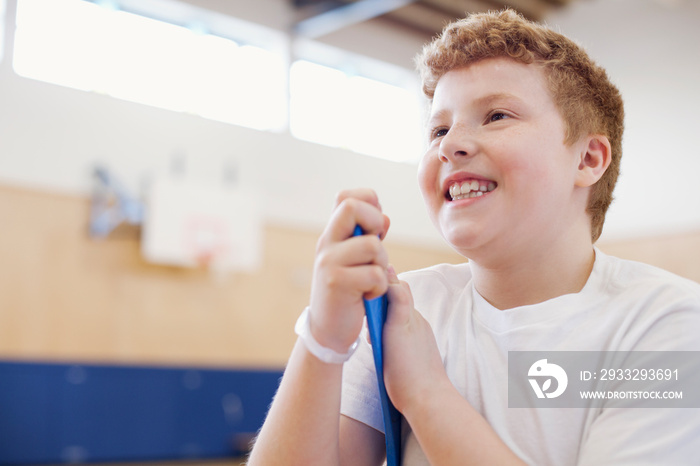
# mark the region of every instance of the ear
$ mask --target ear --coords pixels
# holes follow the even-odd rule
[[[607,137],[598,134],[586,136],[582,142],[582,149],[580,153],[575,182],[576,186],[581,187],[589,187],[596,183],[602,176],[610,164],[611,160],[611,146]]]

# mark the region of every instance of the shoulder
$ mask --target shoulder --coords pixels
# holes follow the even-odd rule
[[[621,347],[643,350],[700,350],[700,341],[696,338],[700,330],[700,284],[657,267],[642,263],[604,255],[604,280],[602,280],[601,295],[606,302],[603,308],[617,316],[615,325],[619,333],[624,336],[621,340]]]
[[[597,250],[598,259],[602,262],[605,282],[608,292],[626,295],[641,295],[651,297],[658,295],[662,295],[666,297],[674,297],[673,302],[681,299],[700,304],[700,283],[691,280],[672,273],[666,270],[647,264],[606,255]]]

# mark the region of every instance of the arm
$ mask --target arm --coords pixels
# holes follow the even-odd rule
[[[486,421],[457,391],[446,375],[430,324],[414,309],[412,296],[408,284],[400,281],[390,269],[389,278],[389,310],[384,332],[385,352],[385,380],[388,392],[397,409],[402,413],[410,425],[420,445],[431,464],[446,465],[481,465],[485,464],[514,465],[524,464],[501,440]]]
[[[383,459],[384,438],[381,433],[355,420],[339,415],[340,405],[341,365],[322,363],[306,350],[302,342],[297,341],[292,353],[278,392],[249,459],[248,465],[270,465],[291,464],[318,465],[351,464],[361,465],[380,464]],[[342,436],[345,442],[338,442]]]
[[[250,465],[302,464],[306,465],[379,464],[384,456],[383,435],[370,427],[340,415],[340,398],[342,378],[342,365],[322,362],[309,352],[302,341],[297,341],[291,355],[281,383],[265,422],[259,434],[249,460]],[[333,216],[318,242],[312,287],[309,318],[312,336],[322,345],[341,353],[345,353],[359,335],[364,319],[363,297],[370,299],[385,293],[387,285],[386,273],[387,257],[379,238],[385,236],[389,220],[382,214],[375,194],[367,189],[340,193]],[[360,224],[369,235],[352,238],[352,233],[356,224]]]
[[[470,465],[521,465],[525,464],[505,445],[487,422],[457,391],[448,380],[440,386],[435,385],[429,396],[405,409],[404,413],[420,444],[431,464],[463,466]]]

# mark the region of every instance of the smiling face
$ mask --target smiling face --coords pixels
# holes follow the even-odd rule
[[[429,138],[428,148],[419,166],[419,184],[431,218],[446,240],[461,254],[474,260],[486,259],[494,254],[511,253],[520,248],[530,248],[561,240],[574,225],[586,224],[585,212],[587,193],[576,187],[575,179],[582,147],[581,143],[565,145],[565,126],[547,87],[544,73],[537,65],[520,63],[506,58],[492,58],[479,61],[469,66],[452,70],[440,78],[434,94],[428,126]]]

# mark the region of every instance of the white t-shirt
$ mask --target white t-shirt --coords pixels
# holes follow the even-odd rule
[[[700,351],[700,284],[651,266],[608,256],[597,250],[592,272],[584,288],[578,293],[560,296],[542,303],[505,310],[495,309],[474,289],[469,264],[441,265],[402,274],[401,278],[410,284],[416,307],[432,326],[447,374],[462,396],[481,414],[513,452],[530,465],[585,465],[700,464],[700,409],[682,408],[591,409],[585,408],[508,409],[508,351]],[[361,346],[344,368],[341,413],[384,432],[371,348],[364,340]],[[403,464],[411,466],[429,464],[409,426],[403,422]]]

